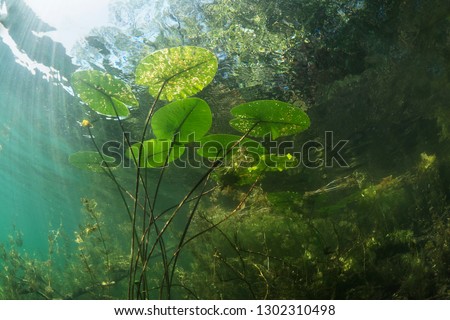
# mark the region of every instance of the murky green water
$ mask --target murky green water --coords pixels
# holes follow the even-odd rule
[[[230,299],[445,299],[449,298],[449,135],[450,5],[441,1],[228,1],[124,1],[111,4],[111,26],[93,30],[68,54],[52,39],[37,34],[48,30],[22,0],[6,0],[8,14],[0,22],[0,274],[0,299],[125,299],[129,298]],[[144,139],[157,139],[145,150],[154,165],[159,141],[168,138],[170,151],[186,148],[186,153],[166,166],[138,169],[126,154],[130,146],[141,139],[149,109],[163,110],[171,99],[182,103],[166,118],[151,113]],[[198,132],[218,141],[237,141],[242,137],[254,139],[265,152],[252,151],[242,144],[218,161],[207,161],[196,150],[204,139],[178,140],[175,134]],[[193,121],[190,112],[183,114],[193,100],[182,100],[190,95],[204,100],[207,105]],[[82,95],[87,92],[116,105],[112,115]],[[71,78],[76,70],[97,70],[115,78],[86,72],[77,85]],[[107,155],[122,161],[117,169],[98,165]],[[153,55],[139,71],[141,59]],[[118,106],[127,114],[117,120]],[[263,105],[263,112],[246,112]],[[245,103],[263,99],[254,106]],[[122,101],[133,109],[117,104]]]

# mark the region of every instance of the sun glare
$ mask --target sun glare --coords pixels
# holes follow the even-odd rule
[[[72,1],[50,0],[26,0],[26,2],[37,15],[45,22],[56,29],[56,30],[47,34],[55,40],[62,43],[69,52],[75,43],[84,36],[90,32],[93,28],[103,26],[108,24],[108,6],[111,0],[76,0]]]

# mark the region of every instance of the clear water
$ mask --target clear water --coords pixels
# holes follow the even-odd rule
[[[312,121],[311,129],[291,139],[300,145],[309,140],[322,142],[326,131],[333,131],[337,140],[349,140],[343,154],[350,167],[325,167],[314,170],[301,168],[269,173],[252,187],[243,183],[245,173],[220,175],[207,186],[219,186],[202,200],[190,230],[200,232],[211,225],[207,223],[232,213],[223,225],[194,239],[180,257],[171,296],[163,280],[161,250],[171,257],[188,220],[189,209],[182,210],[149,260],[153,274],[148,276],[149,298],[262,299],[449,298],[448,258],[450,181],[448,140],[450,136],[449,89],[450,6],[442,2],[368,1],[248,1],[206,0],[124,1],[111,7],[111,23],[107,28],[94,30],[66,53],[62,45],[41,34],[50,30],[22,0],[5,0],[9,12],[0,22],[0,269],[13,272],[16,280],[0,275],[0,299],[142,298],[147,288],[132,296],[128,293],[131,224],[115,184],[107,176],[75,168],[67,160],[75,151],[95,149],[81,120],[90,119],[97,142],[121,135],[118,122],[95,114],[75,97],[68,81],[77,68],[103,70],[133,84],[133,72],[140,58],[158,49],[191,44],[209,48],[219,58],[219,71],[213,83],[198,95],[213,107],[213,132],[232,132],[228,124],[230,107],[256,99],[278,99],[306,110]],[[159,190],[156,212],[177,204],[206,170],[169,168]],[[127,129],[140,129],[152,99],[141,87],[133,86],[144,108],[134,110]],[[117,172],[121,185],[134,192],[135,170]],[[94,199],[101,223],[94,223],[81,199]],[[148,171],[149,187],[153,195],[160,170]],[[31,260],[37,266],[32,273],[27,267]],[[156,226],[161,229],[167,220],[165,216]],[[319,157],[325,152],[319,148],[313,155]],[[111,249],[105,255],[104,243]]]
[[[62,222],[70,226],[76,222],[78,213],[76,202],[82,192],[82,187],[88,180],[76,173],[67,163],[68,154],[73,151],[74,145],[72,130],[74,118],[69,115],[70,111],[64,104],[65,99],[62,87],[42,79],[14,61],[15,59],[9,47],[1,42],[2,67],[1,72],[1,117],[0,124],[1,132],[0,141],[1,193],[0,197],[1,209],[0,224],[2,241],[6,241],[13,225],[23,231],[26,248],[39,254],[47,251],[46,239],[49,228],[56,227]],[[30,41],[31,34],[25,35],[23,41]]]

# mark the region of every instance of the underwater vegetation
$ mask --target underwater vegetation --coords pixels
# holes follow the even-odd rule
[[[83,219],[77,231],[69,235],[62,225],[50,229],[48,235],[48,251],[46,259],[38,258],[23,251],[22,234],[16,229],[9,238],[9,243],[0,245],[2,263],[0,299],[104,299],[125,298],[120,281],[127,277],[128,257],[126,248],[113,237],[114,233],[127,230],[126,226],[115,224],[113,229],[108,229],[114,225],[106,224],[102,212],[98,211],[96,202],[91,199],[81,199]]]
[[[236,192],[226,188],[219,190],[200,209],[194,221],[194,230],[214,226],[216,232],[202,234],[203,240],[193,247],[194,263],[182,273],[184,285],[196,287],[205,280],[212,285],[195,292],[202,298],[230,299],[237,298],[245,299],[448,299],[449,215],[441,215],[442,208],[434,207],[429,216],[424,216],[422,211],[429,206],[442,205],[445,196],[441,194],[432,195],[437,190],[429,190],[425,195],[420,187],[438,182],[437,163],[420,161],[414,170],[395,177],[389,176],[375,183],[369,182],[363,173],[357,172],[344,180],[336,181],[340,188],[331,190],[324,188],[305,193],[287,192],[266,192],[258,187],[248,196],[244,191]],[[231,219],[229,210],[222,205],[224,197],[228,199],[230,206],[236,206]]]
[[[212,114],[207,102],[199,98],[190,98],[213,80],[218,66],[216,57],[209,51],[199,47],[185,46],[159,50],[142,59],[136,69],[136,83],[147,87],[154,100],[139,134],[131,133],[131,137],[138,136],[138,143],[133,143],[128,136],[125,140],[124,155],[133,162],[136,168],[134,190],[125,188],[115,173],[123,164],[116,164],[107,157],[94,138],[92,125],[85,119],[82,124],[88,131],[97,151],[79,151],[68,159],[76,167],[106,173],[116,186],[122,199],[132,227],[130,242],[132,246],[129,280],[128,298],[148,299],[156,287],[160,298],[172,298],[172,287],[178,285],[176,278],[177,262],[184,246],[205,231],[199,230],[193,236],[189,232],[189,228],[204,195],[216,188],[208,182],[216,169],[236,163],[238,157],[248,156],[253,167],[255,180],[272,166],[279,170],[284,169],[277,162],[278,154],[268,154],[259,142],[249,138],[270,135],[273,139],[298,133],[308,128],[311,121],[301,109],[280,101],[270,100],[260,100],[235,106],[231,111],[234,117],[229,124],[244,135],[215,134],[207,135],[212,123]],[[123,135],[126,136],[125,117],[130,115],[129,108],[140,106],[130,87],[124,82],[108,74],[93,70],[75,72],[72,77],[72,85],[79,96],[88,106],[99,114],[115,118]],[[165,207],[158,203],[159,194],[164,182],[164,176],[169,164],[181,158],[192,143],[197,143],[196,153],[205,159],[204,166],[206,170],[186,195],[180,198],[179,203]],[[178,234],[171,229],[174,219],[183,212],[187,217],[182,233]],[[159,254],[163,270],[160,279],[156,279],[152,259],[155,254]],[[161,168],[158,177],[150,178],[147,173],[148,168]],[[157,104],[162,100],[171,101],[156,110]],[[172,250],[167,248],[169,241],[176,244]],[[153,138],[147,138],[150,127]],[[196,166],[189,163],[188,168]]]
[[[14,229],[9,242],[1,246],[0,298],[9,299],[446,299],[450,298],[449,134],[450,4],[439,1],[249,1],[216,0],[213,4],[172,0],[171,25],[150,41],[147,22],[139,14],[144,3],[132,0],[126,8],[117,3],[116,18],[122,27],[93,31],[98,51],[91,44],[78,48],[79,58],[88,60],[94,51],[104,69],[74,72],[71,82],[87,118],[79,119],[81,132],[90,138],[90,146],[69,156],[70,164],[91,174],[94,188],[108,190],[108,196],[95,191],[80,202],[84,219],[75,234],[67,234],[64,225],[50,231],[48,260],[43,261],[22,250],[22,235]],[[298,165],[299,159],[287,151],[269,149],[267,141],[323,142],[323,132],[331,130],[340,139],[350,140],[344,151],[349,167],[320,167],[313,170]],[[199,16],[190,16],[194,6],[201,8]],[[318,148],[311,156],[319,158],[324,151]]]

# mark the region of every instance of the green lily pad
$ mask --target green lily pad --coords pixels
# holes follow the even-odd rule
[[[126,156],[133,160],[135,159],[139,162],[139,166],[143,168],[153,168],[162,167],[173,161],[177,159],[183,155],[186,149],[184,145],[175,144],[171,140],[152,139],[144,141],[142,148],[142,157],[139,156],[140,143],[138,143],[131,146],[126,152]]]
[[[164,89],[160,97],[161,99],[171,101],[188,97],[193,95],[202,90],[213,80],[218,68],[218,61],[214,54],[210,51],[203,48],[191,46],[178,47],[159,50],[142,59],[136,70],[136,83],[141,85],[148,86],[150,94],[156,97],[164,84]]]
[[[105,155],[102,157],[98,152],[92,151],[79,151],[69,156],[69,163],[73,166],[77,168],[94,172],[98,173],[102,172],[106,169],[106,165],[103,162],[104,160],[111,164],[115,162],[114,158]],[[115,166],[110,166],[110,169],[115,169]]]
[[[299,108],[284,102],[273,100],[261,100],[243,104],[232,108],[231,113],[237,118],[230,120],[230,125],[237,130],[243,133],[249,133],[250,136],[261,137],[271,133],[273,140],[281,136],[286,136],[298,133],[307,129],[310,125],[310,120],[307,114]]]
[[[138,107],[139,104],[130,87],[124,82],[106,73],[94,70],[86,70],[73,73],[71,80],[72,86],[81,99],[83,101],[92,109],[98,113],[103,115],[115,117],[115,116],[124,117],[128,116],[130,114],[128,107]]]
[[[200,141],[200,147],[196,152],[201,156],[207,158],[212,161],[223,158],[232,158],[239,154],[242,156],[251,157],[255,160],[265,153],[265,148],[257,141],[247,138],[243,139],[239,144],[235,144],[241,139],[241,136],[225,134],[214,134],[203,137]],[[230,151],[231,147],[233,150]]]
[[[254,171],[256,172],[269,171],[279,171],[279,172],[297,167],[299,164],[299,160],[290,154],[283,155],[271,154],[267,154],[260,157],[261,161],[255,166],[247,169],[251,172]]]
[[[210,108],[204,100],[197,98],[189,98],[172,102],[158,110],[153,116],[151,124],[153,132],[158,139],[162,139],[173,140],[177,142],[185,143],[193,141],[202,137],[208,132],[212,124],[212,116]]]

